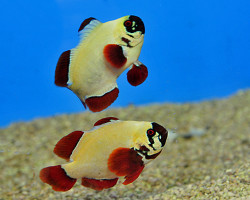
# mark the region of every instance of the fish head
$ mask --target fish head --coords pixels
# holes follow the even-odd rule
[[[135,150],[146,156],[146,159],[150,159],[154,158],[159,155],[165,144],[168,136],[168,131],[162,126],[155,122],[149,123],[151,122],[148,122],[143,124],[143,126],[137,130],[138,134],[137,136],[136,134],[135,145]]]
[[[117,42],[123,46],[133,47],[136,46],[144,40],[145,28],[143,21],[138,17],[133,15],[129,15],[118,19],[118,21],[116,31],[118,33],[115,39],[119,41]]]
[[[137,39],[141,37],[141,35],[144,35],[145,33],[145,27],[143,22],[139,17],[132,15],[127,16],[129,17],[125,17],[123,24],[125,28],[126,33],[131,35],[132,36]]]

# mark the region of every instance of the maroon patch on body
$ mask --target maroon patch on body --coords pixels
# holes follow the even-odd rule
[[[105,58],[110,65],[116,68],[119,68],[123,67],[127,60],[128,59],[124,56],[123,51],[121,46],[114,44],[109,44],[104,47],[103,53]]]
[[[117,184],[118,178],[112,179],[101,179],[101,180],[85,178],[82,178],[82,184],[83,186],[91,188],[95,190],[100,190],[98,191],[105,189],[107,189],[112,187]]]
[[[92,112],[99,112],[105,109],[109,106],[115,101],[118,96],[119,91],[118,88],[116,88],[111,91],[106,93],[102,96],[93,96],[86,99],[85,102],[86,104]]]
[[[66,87],[67,87],[68,77],[69,72],[70,58],[70,50],[63,52],[60,57],[57,63],[56,69],[55,72],[55,83],[57,86]]]
[[[101,119],[97,121],[94,125],[94,126],[98,126],[103,124],[111,122],[111,120],[120,120],[118,118],[112,117],[108,117]]]
[[[65,136],[56,144],[54,149],[54,153],[60,157],[66,159],[68,162],[73,151],[78,143],[84,132],[80,131],[75,131]]]
[[[76,183],[76,179],[74,179],[68,176],[63,168],[59,165],[55,166],[52,166],[45,168],[42,169],[39,176],[42,181],[52,186],[52,189],[56,191],[67,191],[71,189],[74,185]]]
[[[133,65],[133,67],[128,71],[127,75],[127,79],[129,83],[133,86],[137,86],[144,82],[146,79],[148,75],[148,71],[146,66],[145,65],[141,65],[139,66]]]
[[[95,18],[91,17],[86,19],[85,19],[80,26],[78,32],[79,32],[85,28],[92,20],[97,20]]]
[[[110,171],[114,173],[118,176],[125,176],[125,180],[124,184],[128,184],[131,183],[138,178],[144,167],[144,164],[142,160],[142,156],[139,155],[135,150],[127,148],[123,148],[122,147],[115,149],[110,155],[108,161],[108,167]]]

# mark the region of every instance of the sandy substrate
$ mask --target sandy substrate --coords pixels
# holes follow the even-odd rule
[[[43,119],[39,119],[26,123],[17,123],[0,130],[0,199],[44,199],[84,199],[88,200],[97,199],[160,199],[250,199],[250,161],[249,149],[250,145],[250,90],[239,92],[230,98],[210,101],[194,104],[165,104],[142,107],[131,106],[121,109],[111,109],[98,114],[89,112],[71,115],[64,115]],[[171,136],[178,136],[173,142],[168,141],[163,153],[145,169],[139,178],[133,183],[126,186],[119,184],[109,190],[97,191],[82,187],[79,182],[69,191],[64,193],[53,191],[50,186],[41,182],[38,176],[40,169],[47,166],[60,164],[65,162],[53,154],[54,144],[62,137],[75,130],[90,130],[95,121],[106,116],[113,116],[123,120],[133,120],[154,121],[165,126],[170,131],[177,133]],[[190,134],[203,133],[202,135],[191,137]]]

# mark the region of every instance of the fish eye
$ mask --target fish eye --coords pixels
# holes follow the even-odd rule
[[[148,131],[147,129],[147,135],[150,136],[154,136],[155,135],[155,131],[153,129],[149,129]]]
[[[124,22],[124,24],[126,27],[130,27],[132,24],[133,23],[129,20],[128,20]]]

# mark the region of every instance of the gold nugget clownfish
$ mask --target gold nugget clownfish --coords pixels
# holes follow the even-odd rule
[[[130,69],[127,74],[127,80],[131,85],[136,86],[144,82],[148,75],[147,67],[140,62],[138,60],[143,43],[145,31],[144,23],[138,16],[129,15],[113,21],[102,23],[94,18],[88,18],[82,23],[78,31],[81,38],[81,40],[78,46],[61,54],[56,67],[55,76],[55,84],[58,86],[66,87],[73,91],[79,98],[85,107],[85,109],[87,105],[89,109],[94,112],[98,112],[103,110],[112,104],[118,96],[119,91],[116,80],[124,70],[130,67]]]
[[[146,164],[156,158],[161,152],[166,142],[168,134],[167,130],[160,125],[154,122],[122,121],[112,117],[108,117],[100,120],[96,122],[93,129],[85,132],[79,131],[75,131],[64,137],[55,145],[54,153],[60,157],[66,159],[70,163],[55,166],[51,166],[44,168],[40,171],[40,179],[44,182],[52,186],[52,189],[56,191],[67,191],[71,189],[78,179],[81,179],[81,183],[83,186],[98,190],[106,189],[115,186],[119,178],[125,178],[123,184],[126,185],[136,180],[141,173],[145,165]]]

